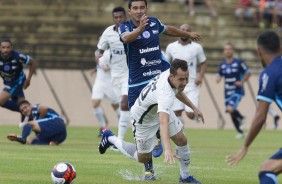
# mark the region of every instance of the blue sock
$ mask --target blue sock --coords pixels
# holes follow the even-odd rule
[[[27,137],[28,137],[32,130],[32,126],[28,124],[24,126],[22,132],[22,137],[25,141]]]
[[[259,175],[260,184],[278,184],[278,182],[276,174],[272,172],[266,171],[264,172],[260,172]]]
[[[13,100],[10,100],[10,98],[7,102],[6,101],[4,105],[3,103],[3,107],[9,109],[9,110],[19,112],[19,106],[17,102]]]

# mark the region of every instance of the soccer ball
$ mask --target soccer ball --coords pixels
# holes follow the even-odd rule
[[[75,169],[70,163],[64,162],[60,162],[55,165],[51,171],[51,178],[54,184],[72,184],[74,181],[76,177],[76,173]]]

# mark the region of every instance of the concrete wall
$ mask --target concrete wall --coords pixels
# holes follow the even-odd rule
[[[44,70],[53,87],[70,121],[70,126],[97,126],[98,123],[93,113],[91,105],[91,92],[84,78],[81,70]],[[32,103],[40,103],[52,107],[60,113],[62,113],[45,79],[41,69],[39,69],[36,76],[32,78],[31,86],[25,92],[27,99]],[[202,86],[200,98],[200,109],[204,114],[205,120],[205,124],[199,124],[189,120],[184,115],[185,125],[186,127],[195,128],[218,128],[218,122],[219,118],[214,105],[208,93],[207,87],[204,83]],[[219,84],[215,84],[215,74],[206,74],[206,78],[211,88],[213,94],[226,122],[225,129],[233,128],[233,126],[229,115],[224,112],[223,85],[223,81]],[[255,105],[249,89],[245,83],[245,88],[246,94],[238,107],[242,114],[246,116],[247,122],[247,127],[249,127],[255,111]],[[14,112],[1,108],[0,109],[0,124],[11,124],[18,125],[20,119],[20,115]],[[117,126],[117,120],[114,112],[106,99],[102,103],[111,126]],[[258,76],[253,74],[250,79],[250,83],[255,93],[256,93]],[[267,128],[273,128],[273,120],[270,115],[267,120]],[[92,84],[93,83],[95,76],[91,77],[88,71],[83,71]],[[276,105],[271,105],[277,110]],[[280,116],[281,112],[278,111]]]

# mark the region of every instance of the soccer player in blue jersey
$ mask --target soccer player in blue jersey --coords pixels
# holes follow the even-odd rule
[[[154,17],[147,17],[147,0],[128,0],[128,12],[131,18],[131,19],[123,23],[119,27],[119,32],[121,40],[124,44],[124,48],[126,53],[127,60],[127,64],[129,69],[128,89],[128,98],[129,110],[135,102],[139,95],[142,89],[156,76],[162,72],[168,69],[170,65],[168,60],[164,56],[161,51],[160,38],[160,34],[164,34],[169,36],[180,37],[189,37],[192,41],[197,41],[201,39],[201,36],[199,34],[192,32],[186,32],[179,29],[173,26],[167,25],[162,24],[160,20]],[[148,178],[153,177],[153,166],[152,159],[145,164],[145,171],[152,173]],[[157,157],[161,154],[156,154]]]
[[[0,94],[0,106],[1,106],[10,110],[19,112],[19,108],[18,103],[25,100],[23,89],[25,89],[29,87],[32,76],[34,74],[36,67],[35,60],[28,55],[23,54],[17,51],[13,50],[12,42],[8,39],[1,40],[0,67],[0,75],[3,79],[4,87]],[[29,65],[29,72],[27,78],[23,70],[23,65]]]
[[[257,43],[257,52],[261,59],[262,64],[264,68],[259,77],[259,86],[257,98],[258,102],[253,120],[247,136],[243,145],[237,153],[237,154],[228,157],[227,160],[230,165],[235,165],[239,163],[244,157],[247,153],[249,147],[256,137],[262,128],[266,120],[267,115],[270,104],[274,101],[282,112],[282,59],[280,41],[279,37],[276,32],[270,31],[265,31],[258,36]],[[275,153],[260,166],[259,172],[259,176],[260,184],[278,184],[277,175],[281,173],[282,169],[282,148],[281,148]]]
[[[44,145],[57,145],[61,143],[66,139],[67,133],[65,124],[63,118],[57,113],[52,109],[46,106],[36,104],[32,106],[28,101],[24,100],[24,101],[20,102],[19,107],[20,111],[25,117],[29,117],[30,119],[28,122],[22,123],[21,127],[23,128],[21,135],[11,134],[8,135],[7,138],[12,141],[16,141],[23,144]],[[32,131],[35,132],[35,136],[27,138]]]
[[[230,115],[234,125],[238,133],[236,136],[237,139],[242,138],[244,138],[244,133],[242,129],[242,125],[244,118],[238,110],[237,107],[241,99],[244,95],[244,91],[243,84],[249,79],[250,75],[250,70],[242,59],[235,58],[233,57],[234,49],[233,45],[231,43],[227,43],[224,47],[224,50],[225,60],[221,62],[219,66],[219,70],[217,74],[217,77],[216,82],[219,83],[224,76],[225,80],[224,88],[225,96],[225,106],[226,110]]]

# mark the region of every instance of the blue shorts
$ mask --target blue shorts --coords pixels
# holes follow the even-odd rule
[[[229,96],[230,97],[225,98],[225,107],[230,106],[234,109],[237,109],[237,107],[242,97],[242,95],[236,93]]]
[[[140,85],[135,87],[129,87],[128,94],[128,105],[129,109],[133,106],[136,100],[139,96],[142,90],[147,84],[142,84],[144,85]]]
[[[61,143],[65,140],[67,136],[66,127],[64,122],[63,119],[59,118],[53,118],[47,119],[40,119],[40,121],[38,123],[41,129],[41,133],[36,133],[37,140],[36,138],[32,143],[33,144],[49,145],[50,141],[54,141],[56,144],[60,144]]]
[[[14,79],[10,81],[4,81],[4,87],[3,91],[5,91],[9,93],[12,97],[16,98],[20,97],[24,97],[23,86],[26,79],[25,75],[21,75],[18,79]]]
[[[270,157],[270,159],[282,159],[282,148],[280,148],[277,152]]]

